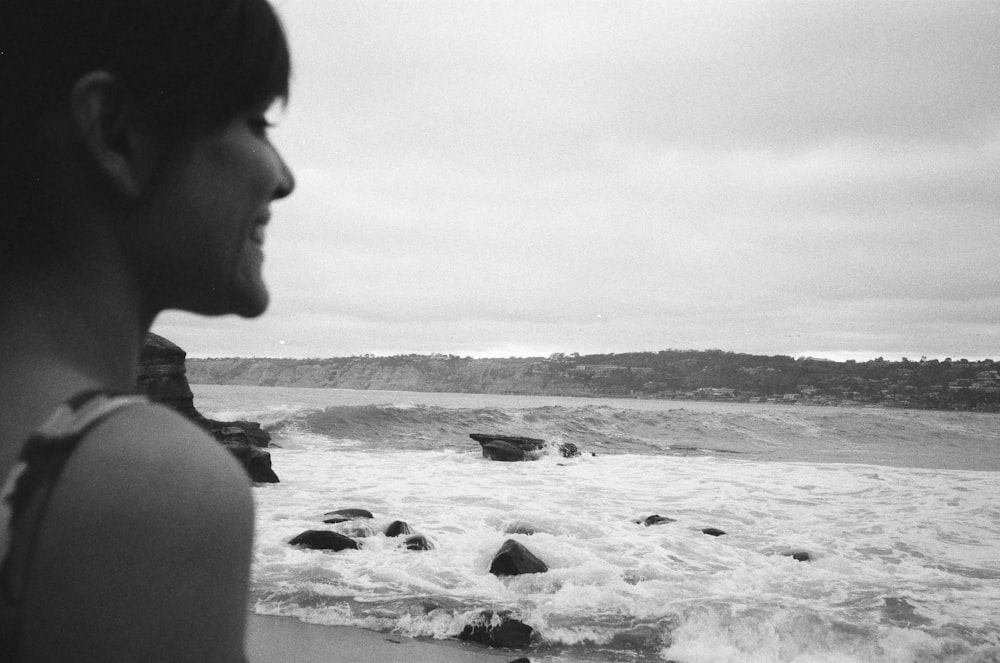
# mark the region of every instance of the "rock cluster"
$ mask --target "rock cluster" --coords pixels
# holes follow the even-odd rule
[[[521,648],[528,646],[533,631],[531,627],[512,617],[509,611],[495,612],[486,610],[480,613],[465,627],[458,638],[487,645],[492,647]],[[548,571],[548,567],[524,546],[516,541],[507,539],[495,555],[489,571],[498,576],[509,576],[530,573],[540,573]],[[309,529],[290,539],[289,544],[301,548],[339,552],[345,550],[357,550],[362,548],[362,542],[341,532]],[[376,530],[365,522],[374,519],[374,514],[366,509],[344,508],[324,513],[323,522],[356,531],[353,526],[360,524],[374,535]],[[406,521],[394,520],[380,532],[389,538],[406,536],[402,545],[409,550],[432,550],[433,545],[424,534],[415,533]]]
[[[346,508],[328,512],[323,515],[323,523],[339,525],[342,531],[338,532],[330,530],[306,530],[289,541],[290,545],[309,549],[339,551],[360,549],[363,542],[356,540],[376,536],[379,532],[368,521],[374,520],[374,515],[366,509]],[[401,545],[409,550],[424,551],[433,549],[433,544],[425,535],[414,532],[407,522],[395,519],[381,533],[390,538],[405,537]]]
[[[246,470],[252,481],[259,483],[274,483],[280,481],[271,466],[270,454],[262,449],[270,444],[270,436],[257,423],[244,421],[224,422],[208,419],[199,413],[193,404],[193,395],[186,377],[185,361],[186,353],[179,346],[156,334],[148,333],[140,358],[139,371],[134,392],[145,395],[151,400],[169,406],[208,431],[236,457]]]
[[[529,646],[534,632],[532,627],[517,619],[508,611],[482,610],[464,626],[458,638],[492,647],[517,649]],[[493,557],[488,571],[499,578],[547,572],[550,567],[522,543],[514,539],[506,539]],[[354,550],[361,548],[363,543],[343,533],[326,530],[306,530],[288,542],[299,547],[331,551]],[[359,524],[371,533],[362,536],[374,536],[377,530],[366,523],[375,517],[367,509],[347,508],[326,512],[323,517],[324,522],[351,529]],[[614,642],[617,646],[636,649],[649,649],[658,643],[661,636],[659,630],[645,625],[616,635]],[[431,547],[423,535],[414,534],[409,524],[401,520],[396,520],[383,527],[381,533],[388,537],[408,536],[403,545],[409,549],[425,550]],[[651,527],[678,522],[674,519],[656,513],[632,520],[635,524]],[[814,558],[806,551],[796,550],[779,553],[799,561],[810,561]],[[533,528],[523,523],[518,523],[512,529],[525,536],[530,535]],[[718,528],[705,527],[700,532],[715,537],[727,534]],[[427,547],[419,547],[418,543],[427,543]],[[362,531],[358,528],[347,531]]]

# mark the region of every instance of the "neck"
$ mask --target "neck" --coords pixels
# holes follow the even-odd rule
[[[23,433],[16,425],[37,426],[57,404],[82,390],[95,388],[128,391],[134,388],[138,358],[151,318],[144,320],[138,291],[122,270],[115,271],[114,261],[92,261],[86,269],[63,263],[58,266],[40,264],[6,269],[0,287],[0,396],[0,410],[11,415],[7,422],[15,427],[7,433]]]

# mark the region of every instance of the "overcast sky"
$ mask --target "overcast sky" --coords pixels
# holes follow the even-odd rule
[[[477,356],[526,356],[687,348],[834,358],[1000,357],[1000,2],[625,2],[277,0],[290,38],[295,69],[291,103],[272,137],[298,176],[295,195],[275,204],[267,239],[265,272],[272,294],[272,308],[258,321],[165,313],[153,328],[196,356],[333,357],[359,354],[442,353]]]

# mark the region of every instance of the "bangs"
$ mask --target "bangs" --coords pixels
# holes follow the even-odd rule
[[[219,59],[219,67],[210,88],[203,91],[207,99],[214,99],[216,103],[210,106],[210,123],[223,124],[245,110],[269,105],[276,100],[288,102],[291,65],[287,39],[282,26],[271,5],[265,0],[244,0],[233,7],[236,13],[233,17],[222,16],[223,23],[234,33],[221,43],[230,43],[233,47]]]
[[[119,9],[128,19],[126,25],[145,24],[145,30],[133,32],[120,25],[113,33],[131,35],[119,53],[127,58],[117,59],[117,70],[128,82],[130,88],[142,98],[149,110],[163,122],[167,130],[180,130],[206,123],[211,127],[217,127],[254,108],[268,105],[275,100],[288,101],[291,68],[289,51],[284,29],[268,0],[145,0],[117,0]],[[150,6],[157,7],[158,21],[148,14]]]

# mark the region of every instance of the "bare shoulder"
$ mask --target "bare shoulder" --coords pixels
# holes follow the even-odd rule
[[[253,513],[249,479],[228,452],[198,427],[170,409],[156,405],[142,405],[120,410],[90,432],[67,464],[51,500],[36,546],[25,610],[22,651],[27,660],[62,660],[237,661],[241,659],[253,528]],[[80,658],[80,651],[93,652],[92,657]]]

